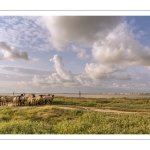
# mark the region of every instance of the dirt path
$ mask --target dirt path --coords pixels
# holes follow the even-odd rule
[[[90,107],[76,106],[71,106],[73,107],[69,106],[57,105],[52,105],[52,107],[57,108],[63,109],[67,109],[82,110],[88,111],[101,112],[106,112],[113,113],[122,114],[120,113],[127,114],[140,114],[138,113],[143,114],[141,113],[146,114],[150,114],[150,112],[144,112],[140,111],[136,112],[122,111],[112,109],[108,108],[98,108]],[[27,108],[32,106],[18,106],[16,107],[12,107],[15,108]],[[0,106],[0,108],[6,108],[9,106]],[[43,106],[38,106],[41,107]]]
[[[79,106],[75,107],[69,107],[71,106],[68,107],[64,106],[60,106],[54,105],[56,106],[52,106],[56,108],[67,109],[72,109],[76,110],[74,109],[83,110],[91,111],[100,112],[106,112],[115,113],[122,114],[120,113],[129,114],[136,114],[143,113],[150,114],[149,112],[133,112],[123,111],[108,109],[104,109],[106,108],[102,109],[100,108],[86,107]]]

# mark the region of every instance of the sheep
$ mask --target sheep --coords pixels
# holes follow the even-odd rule
[[[28,97],[35,97],[35,94],[29,94]]]
[[[36,100],[36,98],[34,97],[28,97],[27,100],[27,104],[30,105],[34,105]]]
[[[6,96],[2,97],[1,98],[3,105],[7,105],[7,103]]]
[[[49,100],[52,105],[54,97],[54,96],[53,94],[52,97],[51,96]]]
[[[20,96],[15,96],[13,99],[13,104],[14,106],[18,106],[20,102]]]
[[[19,102],[20,100],[20,105],[25,105],[25,99],[26,101],[25,94],[26,93],[24,93],[20,95],[20,99]]]
[[[49,96],[45,95],[42,96],[43,100],[43,104],[47,104],[47,102],[49,98]]]
[[[26,105],[27,101],[27,99],[30,97],[25,96],[24,99],[23,104]]]
[[[13,98],[13,96],[2,96],[4,97],[0,97],[0,104],[1,106],[6,105],[8,106],[9,103],[10,105],[13,101],[14,96]]]
[[[21,94],[21,95],[16,96],[13,98],[13,102],[14,106],[17,106],[18,104],[18,106],[26,103],[24,103],[25,101],[25,94]]]
[[[13,103],[13,100],[14,96],[8,96],[7,95],[6,100],[7,106],[9,103]]]
[[[34,105],[36,103],[36,99],[35,94],[30,94],[25,98],[26,100],[27,105]]]
[[[1,95],[0,97],[0,107],[1,105]]]
[[[25,96],[25,93],[21,93],[23,94],[20,94],[20,96]]]
[[[18,101],[20,101],[20,105],[25,105],[25,99],[26,101],[25,96],[20,96],[20,100]]]
[[[42,105],[43,103],[43,95],[38,95],[40,96],[36,96],[36,105]]]
[[[47,96],[43,96],[43,100],[45,103],[46,104],[49,102],[51,105],[53,103],[54,95],[50,96],[52,95],[50,93],[48,97],[48,94]]]
[[[7,105],[6,104],[6,97],[4,96],[5,97],[0,97],[1,106]]]
[[[54,95],[49,94],[47,95],[41,95],[35,96],[35,94],[30,94],[27,96],[26,97],[24,93],[16,96],[6,96],[0,97],[0,105],[2,106],[11,103],[14,105],[12,106],[27,105],[25,104],[30,105],[36,105],[49,104],[47,103],[51,104],[53,103]]]

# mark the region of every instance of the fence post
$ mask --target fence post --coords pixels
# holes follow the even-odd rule
[[[81,96],[81,92],[79,90],[79,99]]]

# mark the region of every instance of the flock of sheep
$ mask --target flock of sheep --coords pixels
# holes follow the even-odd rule
[[[35,96],[35,94],[30,94],[26,96],[24,95],[26,94],[19,94],[21,95],[13,96],[0,96],[0,106],[5,106],[7,105],[8,107],[8,104],[12,104],[14,106],[21,106],[26,105],[30,106],[37,105],[52,104],[53,103],[54,95],[49,94],[47,95],[41,95]]]

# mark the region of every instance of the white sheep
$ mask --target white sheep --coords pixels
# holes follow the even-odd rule
[[[35,105],[36,98],[34,97],[28,97],[27,100],[27,104],[30,105]]]
[[[13,102],[14,106],[16,106],[19,105],[17,106],[24,104],[25,104],[25,94],[21,94],[21,95],[16,96],[13,98]]]
[[[43,99],[44,103],[47,104],[49,102],[51,105],[53,103],[54,95],[48,94],[50,95],[45,96],[44,94]]]
[[[20,96],[15,96],[13,99],[13,104],[14,106],[18,106],[19,104]]]
[[[36,96],[36,105],[42,105],[43,103],[43,95],[40,95]]]
[[[6,97],[4,96],[5,97],[0,97],[0,101],[1,105],[2,106],[6,105]]]

